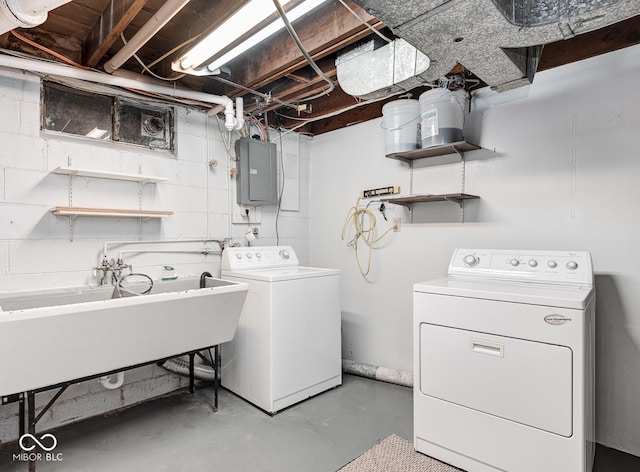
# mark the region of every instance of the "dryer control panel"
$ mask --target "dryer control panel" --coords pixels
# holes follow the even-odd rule
[[[556,251],[520,250],[464,249],[457,249],[453,254],[449,267],[449,275],[461,275],[503,280],[518,281],[583,285],[593,285],[593,271],[590,253],[585,251]]]
[[[221,270],[226,271],[233,271],[272,268],[296,266],[300,263],[294,250],[291,246],[266,246],[260,247],[226,247],[222,255]]]

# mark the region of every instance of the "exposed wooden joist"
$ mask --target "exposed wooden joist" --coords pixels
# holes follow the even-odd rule
[[[89,47],[85,52],[85,56],[88,57],[85,64],[90,67],[95,67],[136,16],[149,0],[113,0],[112,4],[104,10],[99,20],[93,28],[87,38],[87,43]]]
[[[315,60],[333,53],[354,42],[371,34],[370,30],[365,26],[337,1],[322,8],[307,18],[301,20],[293,26],[305,47]],[[250,56],[240,58],[231,64],[232,72],[234,81],[248,87],[258,88],[285,76],[307,65],[306,61],[285,30],[267,43],[265,47],[258,51],[253,52]],[[380,29],[384,27],[383,23],[368,14],[355,4],[351,4],[353,9],[366,21],[375,28]]]
[[[538,71],[545,70],[569,63],[589,58],[594,56],[634,45],[640,44],[640,14],[624,21],[565,40],[559,41],[545,45],[538,66]]]
[[[294,102],[303,100],[307,97],[315,94],[328,87],[328,83],[309,68],[310,69],[298,73],[305,72],[308,77],[306,81],[288,82],[288,85],[280,84],[274,88],[277,92],[272,93],[273,98],[286,102]],[[326,76],[332,79],[337,76],[337,70],[333,58],[326,58],[317,62],[317,64]],[[261,111],[269,111],[279,107],[278,103],[275,103],[266,108],[262,108]],[[258,108],[257,104],[246,107],[247,111],[251,112]]]
[[[286,74],[286,77],[291,80],[301,83],[308,84],[312,81],[311,80],[306,74],[303,75],[299,72],[296,73],[294,73]]]

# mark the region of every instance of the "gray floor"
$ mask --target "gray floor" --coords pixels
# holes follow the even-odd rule
[[[222,389],[219,412],[213,413],[211,406],[211,389],[206,387],[198,390],[194,396],[180,394],[146,403],[109,417],[94,418],[54,431],[58,444],[55,453],[61,455],[62,462],[37,462],[37,472],[104,472],[176,472],[180,471],[255,472],[333,472],[391,433],[412,440],[412,389],[347,375],[342,386],[289,408],[274,416],[268,415],[228,392]],[[595,472],[637,472],[640,468],[640,459],[611,449],[598,447]],[[12,460],[18,445],[11,445],[0,450],[0,471],[27,471],[27,465]]]

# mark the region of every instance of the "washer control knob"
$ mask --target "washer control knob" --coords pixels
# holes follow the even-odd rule
[[[466,255],[463,259],[463,263],[468,267],[472,267],[478,264],[479,260],[475,255],[469,254],[470,255]]]
[[[289,259],[290,255],[288,251],[284,249],[279,251],[280,256],[284,259]]]
[[[257,259],[261,259],[262,256],[260,252],[257,252],[255,255]]]
[[[252,259],[252,257],[253,257],[251,253],[247,253],[246,255],[247,259]]]
[[[520,261],[518,259],[514,258],[510,260],[510,264],[514,267],[517,267],[520,263]]]
[[[242,255],[241,253],[236,253],[235,255],[238,260],[241,260],[243,256]]]
[[[557,265],[556,261],[552,260],[549,260],[547,264],[549,268],[551,268],[553,269],[557,267]]]
[[[538,264],[536,260],[534,259],[532,259],[528,261],[528,265],[533,268],[533,267],[537,267]]]
[[[566,268],[570,270],[575,270],[578,268],[578,264],[574,261],[570,261],[566,263]]]

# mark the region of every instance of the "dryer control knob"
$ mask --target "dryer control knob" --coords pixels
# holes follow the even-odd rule
[[[236,253],[236,257],[239,261],[240,260],[242,259],[242,254],[240,253]]]
[[[538,264],[536,260],[534,259],[532,259],[528,261],[528,265],[531,267],[537,267]]]
[[[552,269],[557,267],[557,265],[556,261],[552,260],[549,260],[547,264],[549,268],[553,268]]]
[[[574,261],[569,261],[566,265],[567,269],[571,270],[575,270],[578,268],[578,264]]]
[[[288,251],[283,249],[279,252],[280,256],[284,259],[289,259],[290,255]]]
[[[510,264],[514,267],[517,267],[520,263],[520,261],[518,259],[514,258],[510,260]]]
[[[463,263],[468,267],[472,267],[478,264],[479,260],[476,256],[469,254],[463,258]]]
[[[261,254],[260,252],[259,252],[255,254],[256,258],[260,259],[262,255]]]
[[[252,255],[251,253],[247,253],[246,255],[247,259],[252,259]]]

